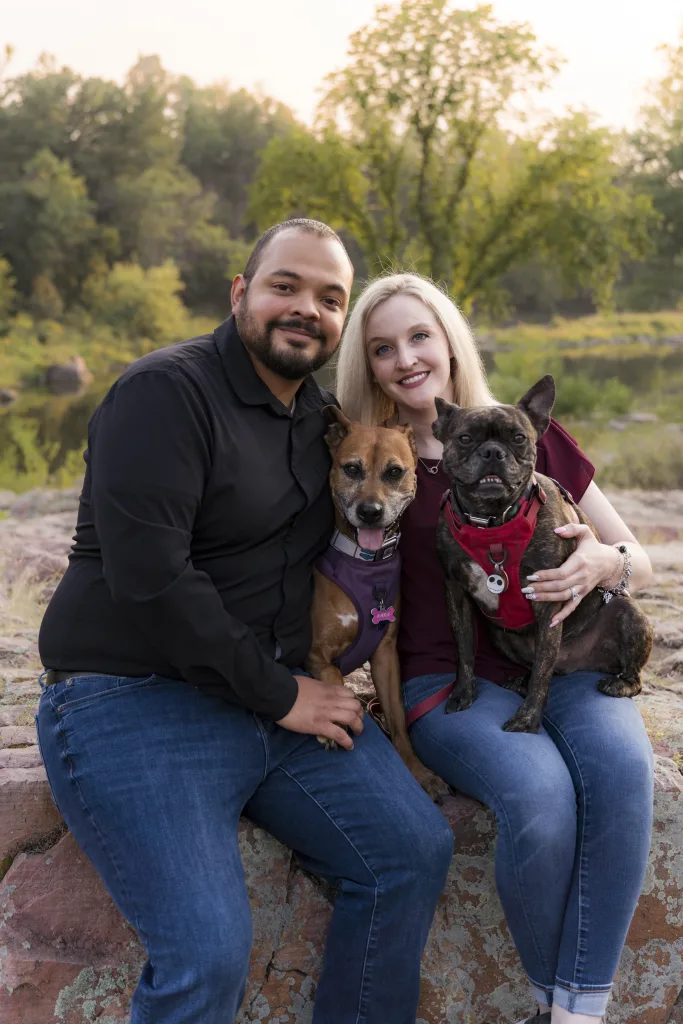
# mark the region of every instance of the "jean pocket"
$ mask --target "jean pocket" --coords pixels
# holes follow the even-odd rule
[[[85,708],[105,700],[151,685],[160,680],[156,674],[143,677],[126,677],[106,675],[75,676],[59,684],[59,690],[54,694],[52,702],[58,712],[63,714]]]

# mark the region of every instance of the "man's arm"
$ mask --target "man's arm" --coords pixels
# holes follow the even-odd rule
[[[289,671],[263,652],[252,630],[226,611],[210,576],[194,567],[190,555],[193,528],[211,466],[213,440],[205,407],[193,384],[177,372],[156,370],[139,373],[120,383],[100,409],[90,442],[93,517],[102,552],[104,576],[113,598],[164,659],[176,667],[186,681],[198,686],[220,687],[226,699],[276,721],[288,715],[297,699],[298,683]]]

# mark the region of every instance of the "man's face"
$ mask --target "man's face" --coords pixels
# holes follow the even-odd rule
[[[232,306],[240,336],[249,352],[272,372],[287,380],[297,380],[318,369],[328,361],[338,347],[347,310],[354,271],[343,249],[337,241],[295,229],[285,229],[273,238],[264,251],[256,273],[248,285],[240,274],[234,279],[232,291]]]

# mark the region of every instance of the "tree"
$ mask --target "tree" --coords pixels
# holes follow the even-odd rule
[[[62,297],[72,299],[77,295],[95,248],[104,242],[94,218],[94,205],[88,197],[84,181],[74,174],[67,161],[59,159],[46,148],[29,161],[20,180],[0,185],[0,250],[11,262],[19,290],[26,296],[31,295],[34,280],[41,276],[49,278]]]
[[[544,86],[558,65],[554,56],[541,50],[528,26],[497,22],[489,5],[461,11],[449,0],[405,0],[398,6],[380,6],[373,23],[351,36],[348,66],[328,78],[328,90],[319,110],[315,142],[306,143],[300,133],[270,143],[252,190],[252,211],[259,224],[309,210],[348,228],[362,245],[369,267],[406,262],[448,285],[466,307],[478,302],[491,308],[501,304],[500,280],[510,269],[534,258],[551,258],[559,264],[564,278],[574,286],[590,286],[600,302],[607,302],[623,253],[638,257],[646,244],[649,204],[641,199],[632,207],[616,180],[615,139],[593,127],[588,119],[574,114],[523,133],[518,109],[521,95]]]
[[[108,324],[120,337],[139,339],[139,355],[146,350],[145,338],[155,345],[168,344],[184,336],[187,318],[187,312],[179,296],[183,286],[177,269],[170,261],[161,266],[144,269],[136,264],[117,263],[111,270],[91,275],[84,284],[83,298],[86,308],[98,322]]]
[[[185,78],[178,84],[179,104],[183,118],[183,146],[179,161],[218,199],[214,218],[234,236],[241,234],[248,226],[248,186],[257,172],[261,152],[271,140],[285,136],[296,128],[296,122],[292,113],[284,104],[266,97],[253,95],[243,89],[234,91],[222,84],[200,89]]]
[[[661,80],[650,86],[650,101],[641,109],[637,129],[630,141],[632,146],[631,169],[632,180],[642,195],[650,198],[660,218],[659,226],[654,235],[654,250],[650,259],[640,266],[627,268],[627,285],[625,297],[635,308],[652,309],[675,306],[683,295],[683,30],[677,43],[661,47],[666,61],[666,70]]]

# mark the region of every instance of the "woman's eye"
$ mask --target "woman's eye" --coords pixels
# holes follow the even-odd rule
[[[425,339],[429,336],[426,332],[420,331],[413,334],[413,340],[420,341]]]
[[[375,351],[375,356],[381,356],[385,354],[390,351],[390,346],[386,345],[379,345]]]
[[[342,468],[345,474],[352,479],[358,479],[361,475],[361,468],[356,464],[350,463],[348,464],[344,464]]]
[[[386,472],[385,476],[390,480],[398,480],[403,476],[405,471],[402,467],[394,466],[389,468]]]
[[[526,440],[526,436],[522,433],[517,433],[516,435],[515,433],[513,440],[517,443],[521,443],[525,441]]]
[[[461,444],[466,445],[471,444],[472,440],[471,436],[467,434],[459,435],[458,440]]]

